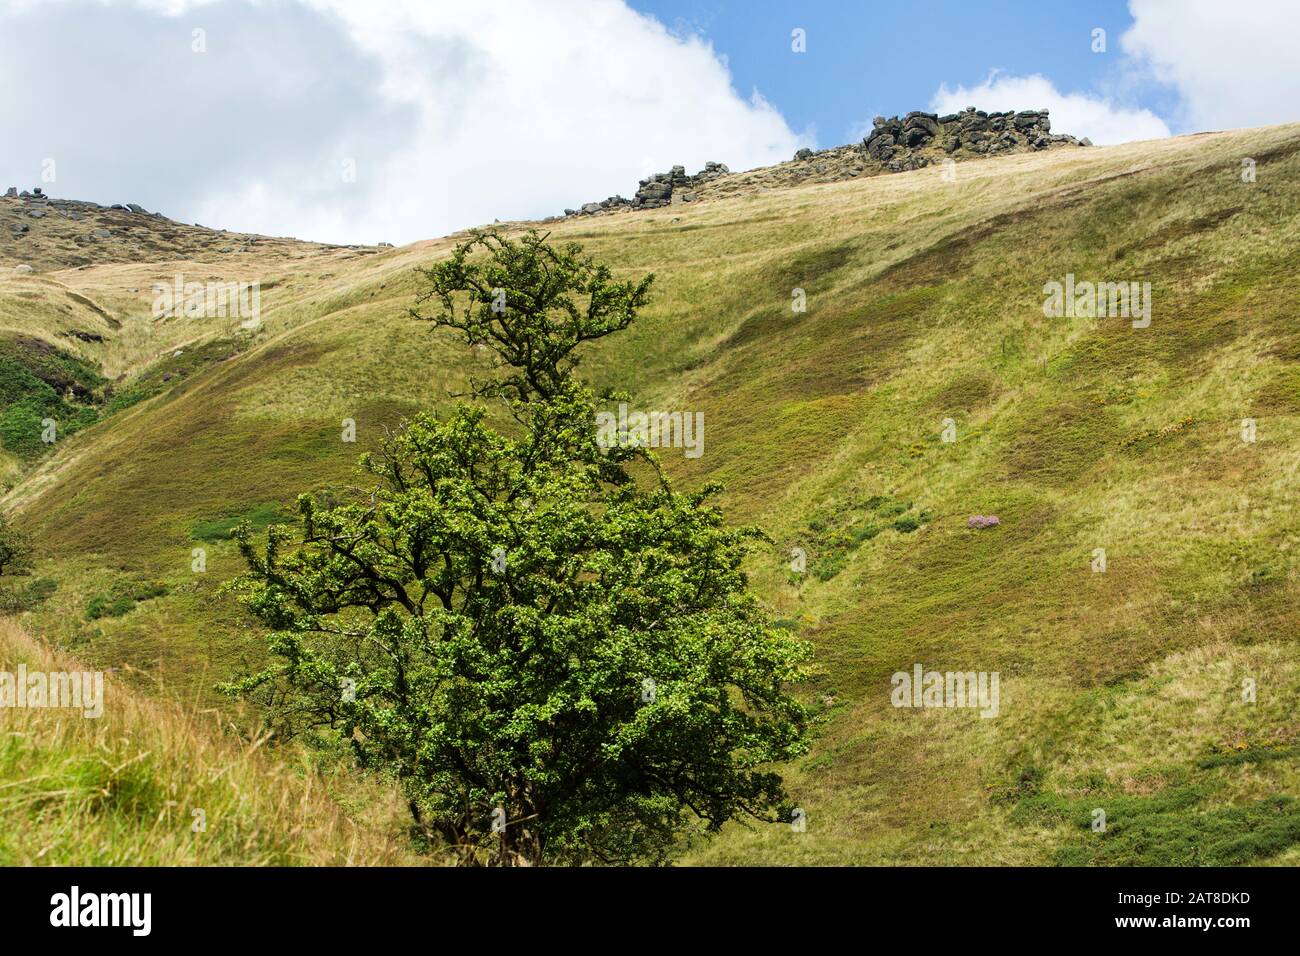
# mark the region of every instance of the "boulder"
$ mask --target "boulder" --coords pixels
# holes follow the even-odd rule
[[[888,157],[895,142],[894,136],[884,133],[879,135],[873,134],[867,142],[867,151],[870,156],[875,159],[880,160]]]
[[[904,130],[919,128],[925,130],[931,137],[938,135],[940,131],[940,127],[937,121],[937,117],[932,114],[910,114],[904,125]]]
[[[28,274],[33,272],[33,268],[29,265],[24,264],[20,264],[15,266],[13,271],[18,274]]]
[[[813,150],[809,148],[800,148],[794,155],[794,161],[802,161],[810,158],[813,154]]]
[[[933,137],[928,131],[921,127],[911,127],[905,130],[903,141],[906,146],[910,148],[914,148],[922,145]]]

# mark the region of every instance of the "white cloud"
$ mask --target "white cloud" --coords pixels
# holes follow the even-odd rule
[[[994,72],[981,84],[971,87],[959,86],[951,90],[943,83],[932,99],[930,109],[941,114],[961,111],[970,105],[988,111],[1036,109],[1047,108],[1050,112],[1052,131],[1088,138],[1095,144],[1101,145],[1170,136],[1166,123],[1149,110],[1119,106],[1109,99],[1080,93],[1062,93],[1046,78],[1040,75],[1016,76]]]
[[[56,158],[58,177],[47,193],[106,202],[137,202],[178,219],[235,229],[340,242],[409,241],[499,219],[539,217],[613,194],[631,195],[640,176],[680,163],[693,172],[710,159],[741,169],[785,160],[804,141],[761,96],[736,93],[724,61],[699,36],[678,36],[617,0],[498,0],[488,4],[404,0],[187,3],[183,0],[67,0],[39,5],[0,0],[0,88],[21,91],[0,99],[0,124],[9,139],[0,161],[0,185],[38,185],[42,159]],[[192,29],[205,29],[207,53],[191,52]],[[344,182],[344,161],[355,160],[356,182]]]
[[[1274,124],[1300,119],[1300,68],[1297,64],[1297,50],[1300,46],[1300,5],[1293,0],[1250,0],[1241,4],[1215,0],[1129,0],[1134,24],[1120,39],[1121,49],[1158,81],[1176,88],[1180,98],[1180,126],[1193,131]]]

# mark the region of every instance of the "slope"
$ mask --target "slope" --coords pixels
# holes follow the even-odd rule
[[[688,857],[705,863],[1300,862],[1300,749],[1295,485],[1300,456],[1300,334],[1292,307],[1300,288],[1300,127],[1288,126],[961,163],[951,182],[939,169],[739,195],[648,212],[546,224],[628,274],[657,272],[657,299],[637,326],[587,355],[589,377],[631,391],[639,408],[704,412],[706,443],[699,459],[665,451],[665,464],[687,484],[719,479],[733,517],[765,527],[774,543],[752,561],[761,595],[817,646],[819,674],[811,699],[821,713],[814,753],[786,773],[807,815],[808,829],[734,827]],[[444,240],[366,255],[305,246],[278,262],[216,255],[179,264],[223,279],[261,277],[263,323],[256,336],[155,394],[62,441],[7,497],[36,535],[57,590],[29,619],[35,630],[97,664],[142,667],[169,686],[199,691],[258,656],[261,642],[216,585],[239,569],[226,532],[241,516],[271,522],[297,492],[347,481],[357,454],[409,412],[450,403],[476,362],[405,315],[418,288],[412,270],[448,248]],[[109,315],[153,329],[129,291],[173,275],[177,262],[117,262],[0,281],[0,296],[37,280],[119,307]],[[1002,699],[994,719],[970,709],[894,708],[891,677],[918,664],[941,671],[998,672]],[[1151,322],[1044,316],[1046,282],[1150,282]],[[164,341],[221,341],[228,331],[176,322]],[[120,616],[88,618],[89,601],[125,596]],[[115,368],[148,375],[147,349],[135,349]],[[990,513],[998,525],[972,529],[967,518]],[[790,570],[794,548],[807,554],[806,573]],[[1242,181],[1244,158],[1255,161],[1256,181]]]

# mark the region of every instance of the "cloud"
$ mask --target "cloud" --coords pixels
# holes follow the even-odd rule
[[[1170,136],[1168,125],[1149,110],[1119,106],[1107,98],[1078,93],[1062,93],[1046,78],[1040,75],[1016,76],[994,72],[981,84],[973,87],[959,86],[951,90],[943,83],[931,100],[931,110],[941,113],[957,112],[971,105],[987,111],[997,111],[1045,108],[1049,110],[1053,131],[1088,138],[1101,145]]]
[[[1158,82],[1174,87],[1180,98],[1178,118],[1181,129],[1198,131],[1272,124],[1300,119],[1300,70],[1295,61],[1300,42],[1300,5],[1293,0],[1252,0],[1246,3],[1229,3],[1222,0],[1130,0],[1133,26],[1120,37],[1120,46],[1136,67]]]
[[[340,242],[411,241],[498,219],[537,218],[616,193],[630,195],[642,175],[680,163],[693,171],[712,159],[740,169],[783,161],[804,141],[760,95],[736,92],[724,60],[697,34],[676,35],[617,0],[494,0],[493,4],[429,3],[419,0],[327,0],[186,2],[182,0],[63,0],[40,5],[0,0],[0,88],[21,91],[0,99],[0,122],[9,140],[0,160],[0,186],[39,184],[43,160],[55,159],[57,176],[47,193],[104,202],[137,202],[177,219],[240,230]]]

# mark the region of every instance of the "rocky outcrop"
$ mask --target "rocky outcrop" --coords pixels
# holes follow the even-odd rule
[[[712,198],[802,183],[834,182],[861,176],[908,171],[946,162],[949,158],[955,162],[1015,152],[1035,151],[1064,146],[1091,146],[1087,139],[1052,133],[1048,109],[988,112],[971,107],[962,112],[944,115],[916,110],[901,117],[875,117],[871,132],[859,143],[819,150],[800,148],[791,161],[771,167],[732,174],[724,164],[709,162],[701,172],[689,177],[682,166],[642,179],[633,199],[617,196],[564,211],[567,217],[661,208],[676,202]]]
[[[26,206],[26,214],[32,218],[41,218],[51,212],[75,220],[81,218],[82,214],[102,210],[106,208],[161,219],[166,218],[160,213],[152,213],[135,203],[120,204],[104,207],[96,203],[85,201],[55,199],[44,193],[42,187],[34,187],[32,191],[20,191],[11,185],[5,192],[2,198],[22,200]]]
[[[876,117],[870,134],[862,140],[861,148],[870,159],[880,164],[886,172],[899,172],[923,167],[932,163],[936,157],[920,152],[928,148],[939,147],[949,157],[962,151],[974,155],[994,155],[1003,152],[1044,149],[1056,144],[1084,145],[1081,141],[1070,135],[1052,134],[1048,109],[988,113],[969,106],[964,112],[944,115],[915,111],[902,118]]]
[[[725,164],[709,161],[701,171],[693,175],[687,175],[684,166],[677,165],[667,172],[654,174],[640,181],[636,194],[631,200],[617,195],[602,201],[587,203],[577,209],[567,209],[563,212],[566,217],[596,214],[624,209],[652,209],[669,205],[675,201],[689,202],[696,200],[695,190],[702,185],[729,174],[730,170]]]

